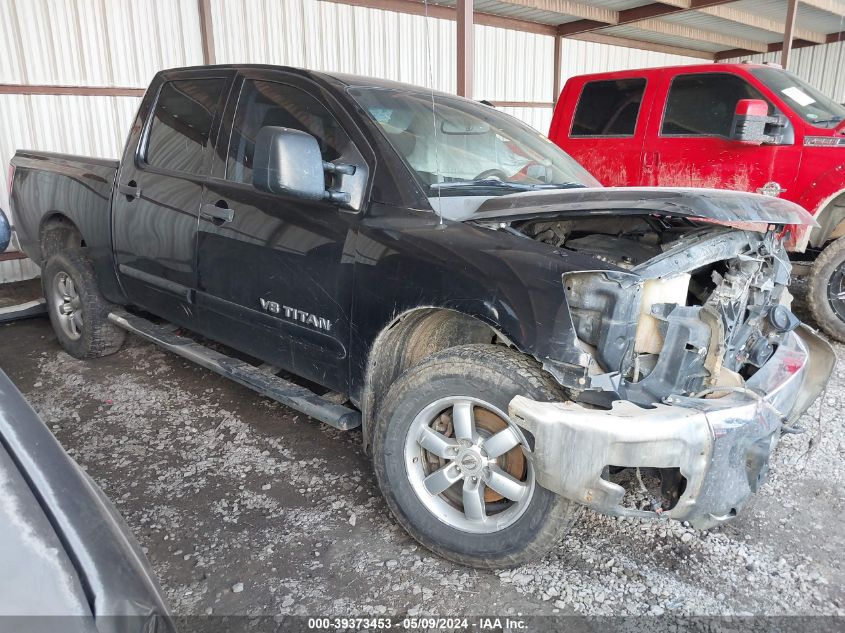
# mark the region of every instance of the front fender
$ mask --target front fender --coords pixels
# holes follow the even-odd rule
[[[478,319],[505,335],[520,351],[532,355],[544,364],[549,360],[573,363],[572,354],[579,354],[561,277],[567,272],[605,267],[609,270],[622,270],[584,255],[560,251],[549,245],[527,238],[467,223],[451,222],[440,224],[432,212],[410,217],[399,209],[367,219],[361,224],[357,246],[353,308],[352,365],[351,383],[361,388],[366,371],[366,358],[377,336],[401,314],[420,308],[437,308],[455,311]]]
[[[820,247],[826,242],[839,223],[845,220],[845,209],[837,211],[832,202],[845,193],[845,164],[841,164],[825,172],[814,181],[802,194],[797,202],[811,213],[816,219],[818,226],[807,232],[802,236],[795,240],[795,250],[804,250],[808,244],[814,247]]]
[[[817,215],[826,205],[830,200],[845,191],[845,162],[822,173],[812,183],[801,195],[796,201],[813,215]]]

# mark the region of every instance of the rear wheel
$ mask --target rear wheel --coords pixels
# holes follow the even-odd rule
[[[70,249],[56,253],[49,257],[42,271],[42,282],[50,319],[60,344],[68,353],[77,358],[88,358],[104,356],[118,351],[125,338],[125,332],[108,320],[108,313],[115,308],[100,295],[93,270],[83,251],[79,249]]]
[[[826,247],[814,263],[808,281],[808,294],[807,298],[808,306],[818,326],[834,339],[845,342],[845,237],[835,240]]]
[[[407,531],[424,546],[451,560],[476,567],[497,568],[518,565],[543,555],[570,529],[580,507],[537,485],[530,458],[530,439],[507,416],[507,405],[517,393],[542,401],[565,397],[534,360],[498,346],[475,344],[451,348],[436,354],[399,377],[378,407],[374,443],[375,470],[382,491],[392,512]]]

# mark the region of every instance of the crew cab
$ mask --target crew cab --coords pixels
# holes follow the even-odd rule
[[[813,261],[809,280],[808,305],[817,323],[832,337],[845,342],[845,127],[845,108],[779,66],[742,63],[694,65],[583,75],[568,79],[557,104],[549,134],[551,139],[580,162],[606,186],[677,186],[712,187],[774,195],[801,205],[814,216],[819,226],[803,231],[793,226],[789,248],[799,260]],[[750,135],[747,120],[756,119],[761,128]]]
[[[538,556],[567,531],[582,504],[610,514],[686,520],[703,528],[731,519],[765,478],[770,452],[821,391],[834,365],[832,349],[791,313],[783,227],[815,225],[806,210],[785,200],[747,193],[688,189],[606,188],[547,138],[506,114],[476,102],[388,81],[270,66],[215,66],[164,71],[156,75],[141,104],[121,162],[19,150],[12,161],[11,207],[24,251],[39,264],[55,334],[68,353],[83,359],[117,352],[128,330],[342,430],[360,427],[388,508],[416,540],[451,560],[481,567],[511,566]],[[639,503],[631,472],[647,491],[648,504]]]

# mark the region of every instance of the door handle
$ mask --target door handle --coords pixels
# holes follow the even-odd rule
[[[141,190],[134,179],[125,184],[118,185],[118,192],[126,196],[128,201],[132,201],[141,197]]]
[[[210,220],[216,224],[220,225],[227,222],[231,222],[234,218],[234,209],[229,208],[223,200],[222,200],[215,204],[207,203],[202,204],[200,208],[200,213],[203,218]]]

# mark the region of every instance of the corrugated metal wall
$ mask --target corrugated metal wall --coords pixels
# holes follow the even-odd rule
[[[845,102],[845,41],[804,48],[794,49],[790,56],[789,70],[794,73],[825,94],[840,103]],[[748,60],[756,62],[770,62],[781,63],[781,52],[776,53],[759,54],[746,57],[727,60],[733,62]]]
[[[0,83],[117,86],[145,86],[156,71],[162,68],[202,63],[197,0],[1,0],[0,5],[0,41],[3,45],[0,61]]]
[[[0,0],[0,84],[144,87],[158,69],[203,63],[197,0]],[[455,22],[315,0],[212,0],[212,14],[218,63],[260,63],[283,64],[388,78],[454,92],[456,85],[456,27]],[[136,97],[0,95],[0,159],[5,167],[17,147],[117,158],[139,101]],[[554,38],[483,26],[475,26],[475,97],[504,101],[552,102]],[[697,63],[701,60],[567,39],[562,46],[562,78],[587,72],[668,64]],[[522,107],[504,109],[545,133],[551,121],[551,109]],[[0,282],[22,274],[32,276],[38,271],[34,266],[0,262]],[[0,208],[8,209],[5,177],[0,185]]]
[[[143,87],[160,68],[202,63],[197,0],[0,0],[0,84]],[[0,154],[4,175],[0,189],[0,208],[8,209],[5,168],[17,147],[111,157],[119,155],[139,100],[133,97],[0,95]],[[0,262],[0,283],[37,276],[39,270],[29,261]]]
[[[282,64],[381,77],[425,86],[448,92],[456,91],[456,25],[452,21],[391,12],[313,0],[213,0],[214,30],[218,61],[222,63],[248,62]],[[497,101],[548,102],[553,101],[554,40],[548,36],[478,25],[475,29],[474,98]],[[582,73],[676,64],[701,63],[700,59],[574,40],[564,40],[562,46],[562,80]],[[551,121],[551,108],[502,108],[545,133]]]

